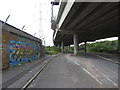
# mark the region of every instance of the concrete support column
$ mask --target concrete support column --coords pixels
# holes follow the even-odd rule
[[[64,44],[65,43],[61,42],[61,52],[64,52]]]
[[[118,34],[118,54],[120,54],[120,31]]]
[[[85,44],[85,54],[87,51],[87,43],[86,40],[84,46]]]
[[[60,50],[61,46],[59,43],[59,48]]]
[[[2,73],[2,55],[3,57],[2,53],[3,49],[2,51],[2,33],[3,35],[2,28],[2,22],[0,22],[0,50],[1,48],[0,53],[0,70]],[[2,82],[2,75],[0,75],[0,81],[1,79],[0,84],[2,84],[1,80]],[[1,87],[0,89],[2,90]]]
[[[60,49],[60,45],[58,45],[57,48]]]
[[[70,44],[68,47],[68,51],[70,51]]]
[[[78,55],[79,47],[78,39],[78,35],[75,33],[73,37],[74,41],[74,55]]]

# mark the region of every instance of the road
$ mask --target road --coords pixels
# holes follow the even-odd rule
[[[21,65],[16,66],[12,68],[7,69],[2,71],[2,85],[0,85],[1,86],[3,87],[1,88],[22,88],[22,86],[24,86],[31,77],[45,64],[45,61],[49,61],[53,56],[47,56],[44,58],[39,58],[41,59],[30,61],[32,62],[25,63]]]
[[[74,56],[69,53],[67,54],[63,54],[59,55],[52,60],[45,68],[33,81],[28,87],[29,88],[117,88],[118,86],[118,64],[113,63],[108,61],[102,60],[101,58],[86,54],[82,53],[78,56]]]

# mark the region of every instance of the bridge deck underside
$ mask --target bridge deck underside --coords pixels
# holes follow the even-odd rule
[[[64,42],[64,45],[69,45],[73,44],[73,33],[77,33],[79,37],[79,43],[86,41],[93,41],[99,39],[107,38],[110,37],[114,37],[118,36],[119,26],[119,4],[116,2],[75,2],[71,8],[65,19],[60,28],[60,30],[57,34],[55,39],[54,44],[57,45],[62,41]]]

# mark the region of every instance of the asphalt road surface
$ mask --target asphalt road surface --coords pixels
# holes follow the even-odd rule
[[[102,60],[101,58],[90,55],[85,54],[81,54],[78,56],[73,56],[70,54],[61,54],[54,58],[45,68],[33,81],[28,87],[29,88],[117,88],[118,86],[118,64],[113,63],[108,61]]]
[[[2,88],[22,88],[27,82],[31,77],[33,77],[36,72],[48,61],[53,57],[55,56],[46,56],[46,57],[38,59],[39,60],[34,60],[30,62],[25,63],[21,65],[16,66],[2,71],[2,84],[1,83],[0,87],[2,86]]]

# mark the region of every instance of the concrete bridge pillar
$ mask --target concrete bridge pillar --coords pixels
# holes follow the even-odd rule
[[[59,49],[60,49],[60,44],[56,47]]]
[[[74,41],[74,54],[75,56],[78,55],[79,49],[78,37],[79,36],[75,33],[73,37]]]
[[[65,43],[61,42],[61,52],[64,52],[64,44]]]
[[[85,54],[87,51],[87,42],[85,40]]]
[[[120,60],[119,62],[120,58],[120,32],[119,30],[118,37],[118,61],[120,64]],[[120,68],[120,67],[119,66],[119,68]],[[119,83],[119,85],[120,85],[120,84]]]
[[[118,54],[120,54],[120,31],[118,34]]]
[[[70,44],[68,47],[68,51],[70,51]]]

